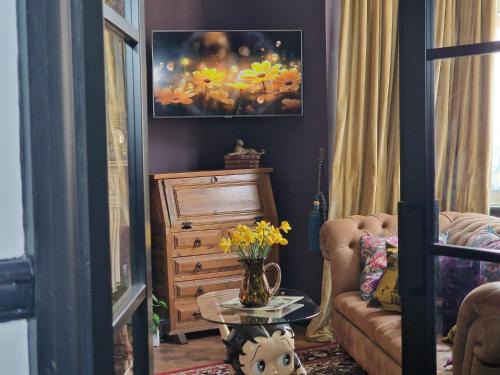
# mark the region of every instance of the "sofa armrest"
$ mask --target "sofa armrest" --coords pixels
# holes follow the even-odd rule
[[[485,284],[475,289],[469,293],[462,303],[459,310],[457,322],[457,329],[453,347],[454,373],[458,374],[467,373],[473,365],[474,357],[482,363],[488,366],[500,367],[500,282],[494,282]]]

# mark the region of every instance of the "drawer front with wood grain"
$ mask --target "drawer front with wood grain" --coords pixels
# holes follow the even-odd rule
[[[186,223],[193,226],[211,223],[238,222],[264,216],[272,216],[273,208],[269,206],[273,200],[267,175],[247,174],[245,175],[221,176],[164,180],[165,194],[168,205],[174,209],[169,210],[171,226],[175,228],[183,227]]]
[[[206,293],[231,289],[236,289],[241,286],[242,276],[232,276],[228,277],[224,277],[208,279],[204,279],[192,281],[176,282],[175,286],[175,290],[177,301],[195,301],[196,298]]]
[[[174,250],[172,256],[176,257],[181,256],[187,256],[201,254],[199,255],[221,252],[218,246],[218,244],[223,234],[222,230],[207,230],[205,231],[197,231],[181,232],[173,234],[173,246]]]
[[[173,258],[174,266],[175,275],[194,275],[214,272],[234,270],[242,267],[237,256],[233,254],[212,254],[210,255],[184,257]]]
[[[203,321],[198,305],[195,303],[192,304],[178,305],[177,304],[175,308],[176,312],[177,322],[182,323],[192,322],[199,321]]]

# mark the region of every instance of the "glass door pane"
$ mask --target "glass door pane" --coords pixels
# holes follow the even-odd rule
[[[133,375],[134,360],[133,345],[133,326],[131,321],[124,325],[123,325],[117,334],[114,339],[114,350],[113,354],[114,370],[114,375]]]
[[[127,112],[125,51],[126,45],[124,39],[116,33],[106,28],[104,34],[105,69],[106,83],[107,136],[109,209],[111,270],[113,303],[115,303],[124,295],[131,285],[131,243],[129,195],[128,142],[128,116]]]
[[[498,332],[490,327],[500,326],[500,301],[495,294],[495,289],[500,288],[500,264],[486,261],[463,259],[441,256],[436,258],[436,298],[435,313],[436,325],[435,330],[436,340],[437,374],[446,374],[451,373],[453,368],[462,369],[456,373],[481,374],[481,365],[483,369],[490,367],[494,372],[499,370],[497,363],[492,363],[488,353],[488,347],[498,341]],[[497,246],[500,250],[500,236],[479,231],[474,235],[477,241],[489,237],[491,247],[496,240]]]
[[[105,0],[104,3],[110,7],[116,12],[123,17],[125,17],[125,11],[126,1],[124,0]]]
[[[500,18],[500,2],[496,0],[434,0],[434,33],[435,37],[434,44],[435,48],[496,41],[500,40],[500,36],[496,31],[497,26]]]
[[[440,202],[441,211],[470,212],[488,214],[494,196],[491,191],[500,188],[500,135],[500,64],[500,53],[487,55],[469,56],[434,61],[435,103],[435,177],[436,199]]]
[[[481,251],[500,252],[500,219],[488,215],[493,202],[492,191],[495,187],[495,177],[499,166],[500,104],[500,53],[493,54],[466,56],[434,61],[435,105],[435,175],[436,197],[440,203],[439,228],[439,245],[451,245],[447,250],[449,256],[435,256],[435,325],[437,365],[437,373],[458,366],[461,373],[479,374],[480,370],[471,361],[488,361],[486,357],[480,357],[485,345],[490,345],[494,337],[486,333],[477,345],[481,349],[472,351],[466,348],[467,336],[474,337],[479,334],[478,326],[488,325],[483,319],[500,321],[500,301],[488,297],[489,283],[500,281],[500,264],[481,260]],[[483,316],[481,312],[489,309],[491,316]],[[466,350],[457,354],[457,348]]]

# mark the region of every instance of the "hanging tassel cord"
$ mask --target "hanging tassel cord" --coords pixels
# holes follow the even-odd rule
[[[327,204],[325,195],[322,193],[321,188],[321,182],[323,166],[325,158],[325,150],[324,148],[320,148],[319,153],[318,166],[318,170],[317,191],[316,198],[320,203],[320,207],[322,215],[323,222],[324,224],[327,220]]]

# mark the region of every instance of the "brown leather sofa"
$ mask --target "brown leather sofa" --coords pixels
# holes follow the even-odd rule
[[[330,261],[332,280],[333,314],[333,328],[335,337],[339,344],[371,375],[398,375],[402,373],[401,348],[401,316],[397,313],[367,307],[367,302],[360,299],[360,238],[365,235],[392,236],[397,235],[397,215],[376,214],[368,216],[352,216],[347,218],[331,220],[324,224],[321,230],[321,248],[324,257]],[[489,216],[476,214],[442,213],[439,218],[441,231],[449,231],[448,243],[463,245],[474,232],[492,224],[495,228],[500,231],[500,220]],[[463,330],[457,339],[456,348],[461,348],[468,353],[464,357],[465,366],[474,365],[474,359],[469,359],[468,355],[481,359],[471,354],[473,350],[465,334]],[[469,322],[469,313],[461,312],[462,327],[471,326],[477,327],[479,323]],[[500,349],[495,358],[500,361]],[[487,349],[485,349],[485,358],[492,359],[486,355]],[[497,343],[500,336],[496,335]],[[467,307],[467,312],[472,308]],[[477,342],[482,339],[478,337]]]

